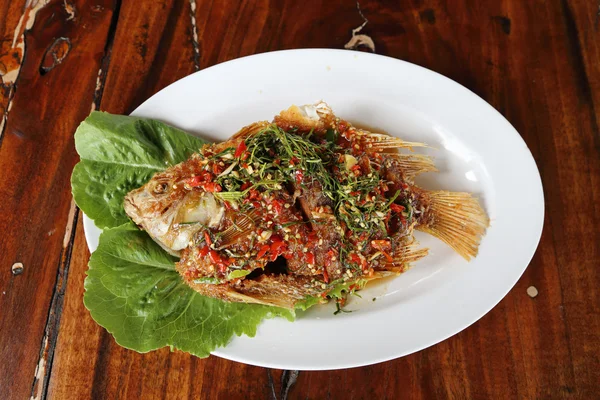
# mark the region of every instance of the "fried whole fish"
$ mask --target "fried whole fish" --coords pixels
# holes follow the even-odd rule
[[[270,305],[291,308],[309,296],[324,297],[338,284],[347,283],[350,291],[371,280],[403,272],[414,262],[427,254],[427,249],[418,248],[413,237],[414,229],[421,230],[441,239],[467,260],[475,256],[489,221],[479,202],[468,193],[423,190],[414,184],[414,179],[420,172],[437,171],[430,157],[401,153],[397,149],[410,149],[424,145],[362,130],[337,117],[323,102],[308,106],[293,106],[277,115],[272,122],[258,122],[242,129],[226,142],[205,146],[188,160],[157,174],[144,186],[126,195],[124,207],[130,217],[168,252],[181,257],[176,267],[186,283],[201,294],[226,300]]]

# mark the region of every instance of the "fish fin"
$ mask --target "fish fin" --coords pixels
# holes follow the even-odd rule
[[[293,309],[296,302],[301,300],[308,296],[317,296],[323,291],[319,288],[311,284],[312,278],[307,276],[294,276],[282,274],[265,274],[255,279],[249,280],[247,279],[243,280],[241,286],[235,290],[244,296],[252,298],[255,303],[275,306],[283,308]]]
[[[410,154],[397,153],[385,154],[395,160],[405,174],[407,178],[412,179],[421,173],[428,172],[436,172],[438,171],[431,157],[424,155]]]
[[[240,141],[260,132],[263,129],[270,125],[265,121],[261,121],[249,125],[244,127],[237,132],[230,138],[227,141],[219,143],[209,145],[205,145],[206,148],[211,148],[213,152],[218,153],[228,148],[236,148]]]
[[[287,308],[293,309],[293,303],[287,302],[277,298],[277,297],[268,298],[266,297],[262,298],[255,296],[249,296],[245,294],[239,293],[233,290],[229,290],[227,293],[227,297],[232,301],[245,303],[250,304],[258,304],[268,306]]]
[[[216,298],[223,300],[251,304],[257,304],[269,306],[282,306],[283,302],[270,301],[266,299],[262,299],[255,296],[251,296],[238,292],[231,288],[225,285],[216,285],[200,283],[195,283],[186,279],[186,283],[197,292],[204,296]]]
[[[259,132],[270,125],[267,121],[260,121],[246,126],[233,135],[230,140],[244,139],[250,136]]]
[[[468,193],[441,191],[432,191],[425,194],[429,202],[429,208],[426,216],[429,223],[417,226],[416,229],[430,234],[442,240],[468,261],[477,255],[480,242],[489,224],[489,218],[481,206],[477,198]]]
[[[255,226],[257,221],[260,217],[259,212],[255,209],[246,214],[241,214],[236,218],[235,223],[228,228],[222,232],[221,239],[221,245],[219,249],[226,247],[234,243],[242,237],[246,236],[251,233]]]
[[[355,133],[359,138],[360,142],[369,150],[381,152],[394,149],[407,148],[412,151],[412,147],[428,147],[426,144],[418,142],[407,142],[403,140],[386,134],[374,133],[368,131],[360,130]]]
[[[395,248],[392,257],[393,261],[386,266],[386,270],[397,273],[402,273],[409,269],[412,263],[424,257],[428,254],[428,248],[419,248],[418,243],[413,237],[409,237],[401,244]]]

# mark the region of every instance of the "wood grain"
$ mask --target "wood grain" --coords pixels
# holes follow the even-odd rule
[[[98,68],[108,29],[112,5],[110,1],[99,1],[93,6],[84,1],[73,2],[78,14],[72,19],[65,8],[65,1],[32,3],[21,9],[25,34],[24,54],[17,81],[8,121],[5,125],[0,151],[0,186],[2,225],[0,240],[0,263],[2,270],[0,277],[0,358],[3,364],[0,376],[0,398],[26,398],[31,394],[39,358],[45,359],[43,338],[59,270],[64,271],[65,253],[70,241],[63,242],[68,226],[68,218],[71,201],[69,190],[69,176],[76,159],[72,138],[75,127],[89,113]],[[71,48],[52,69],[42,74],[40,68],[47,52],[54,44],[57,38],[65,38]],[[15,261],[24,264],[23,274],[16,276],[10,274],[10,268]],[[43,374],[46,367],[42,361],[37,372]],[[35,9],[35,23],[31,18]]]
[[[600,3],[585,0],[525,1],[428,0],[390,1],[278,1],[145,0],[102,3],[102,11],[75,1],[75,19],[61,0],[41,8],[30,31],[25,34],[26,54],[15,87],[8,79],[0,99],[0,115],[14,93],[0,153],[0,171],[16,171],[0,180],[1,212],[7,227],[0,238],[0,289],[7,294],[0,296],[0,355],[5,363],[0,371],[0,398],[22,398],[30,394],[53,398],[287,398],[295,399],[446,398],[595,398],[600,390],[600,135]],[[337,371],[303,372],[267,370],[211,357],[203,360],[165,349],[142,355],[119,347],[108,333],[94,323],[82,304],[83,282],[89,256],[80,222],[71,242],[61,240],[76,218],[68,219],[70,203],[68,179],[75,159],[70,136],[91,105],[116,113],[128,113],[161,88],[190,73],[233,58],[271,50],[308,47],[344,48],[354,31],[371,39],[376,52],[422,65],[456,80],[489,102],[515,126],[531,150],[543,179],[547,215],[539,249],[519,282],[493,310],[469,328],[438,345],[400,359],[368,367]],[[7,22],[1,29],[0,76],[14,46],[7,47],[22,15],[24,2],[0,5],[0,17]],[[13,277],[7,271],[16,260],[25,264],[25,274]],[[35,385],[34,371],[41,351],[46,366]],[[534,299],[526,294],[530,285],[540,292]],[[23,324],[26,320],[28,335],[20,334]]]

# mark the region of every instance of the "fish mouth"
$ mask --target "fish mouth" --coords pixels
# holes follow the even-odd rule
[[[142,211],[137,204],[135,200],[136,194],[140,192],[141,188],[130,192],[125,196],[123,205],[126,213],[138,226],[141,225],[143,220],[142,215]]]

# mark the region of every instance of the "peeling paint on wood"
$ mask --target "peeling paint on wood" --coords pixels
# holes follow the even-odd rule
[[[15,30],[10,48],[3,50],[0,56],[0,84],[2,88],[0,92],[0,132],[0,140],[3,134],[5,123],[11,108],[11,101],[14,94],[14,86],[17,79],[25,52],[25,32],[33,26],[37,13],[48,4],[50,0],[28,0],[25,6],[23,13]]]
[[[34,377],[34,381],[32,389],[32,393],[29,399],[37,400],[42,398],[43,390],[43,385],[39,384],[44,381],[42,379],[46,372],[46,356],[41,356],[35,370]],[[45,336],[42,344],[42,348],[44,350],[44,355],[48,354],[45,351],[48,347],[48,336]]]
[[[74,200],[72,199],[68,216],[68,218],[62,244],[63,250],[67,249],[67,248],[72,237],[72,231],[75,225],[76,221],[76,214],[78,210]]]
[[[190,4],[190,15],[192,30],[192,44],[194,51],[194,66],[196,71],[200,70],[200,52],[198,40],[197,24],[196,19],[196,0],[189,0]]]
[[[94,94],[94,100],[93,100],[91,105],[90,112],[92,112],[96,110],[98,106],[97,103],[99,102],[96,100],[100,98],[103,84],[103,71],[101,67],[98,71],[98,72]]]
[[[375,53],[375,46],[374,42],[370,36],[365,34],[360,33],[364,27],[368,24],[368,20],[361,11],[359,2],[357,0],[356,4],[359,14],[364,21],[361,25],[356,28],[352,30],[352,34],[351,38],[344,46],[345,49],[356,50],[361,47],[365,47],[371,51],[371,52]]]
[[[74,4],[69,2],[66,0],[64,0],[64,6],[65,10],[69,16],[66,20],[68,21],[75,20],[77,13],[76,8]]]

